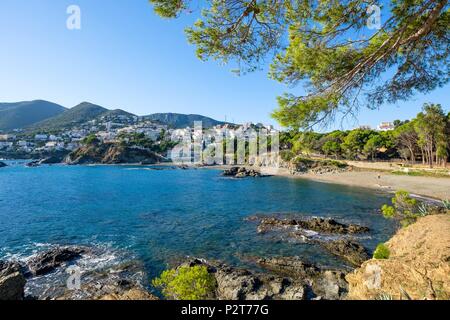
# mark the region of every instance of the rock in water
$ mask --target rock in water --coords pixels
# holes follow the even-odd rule
[[[26,282],[24,275],[22,274],[20,265],[17,263],[0,261],[0,300],[22,300],[24,297],[24,289]]]
[[[46,164],[57,164],[62,162],[62,157],[52,156],[47,158],[46,158],[39,161],[40,166],[41,165]]]
[[[281,219],[274,217],[269,217],[262,219],[258,227],[258,233],[263,233],[271,230],[276,227],[297,226],[303,229],[310,230],[322,233],[333,234],[349,234],[364,233],[370,231],[368,227],[361,226],[354,224],[348,224],[348,225],[340,223],[332,219],[316,218],[312,218],[307,220],[291,219]]]
[[[7,164],[3,162],[0,161],[0,168],[5,167],[7,167]]]
[[[253,177],[260,177],[261,173],[253,169],[247,169],[244,167],[233,167],[231,168],[223,171],[222,175],[225,176],[238,178]]]
[[[333,254],[343,258],[352,264],[356,266],[361,266],[362,263],[370,258],[365,248],[357,242],[345,239],[340,240],[325,242],[320,242],[321,245]]]
[[[76,247],[57,247],[50,250],[39,254],[32,258],[27,262],[27,266],[30,272],[34,276],[43,275],[49,273],[53,271],[63,263],[71,261],[80,258],[82,253],[86,252],[86,248]]]

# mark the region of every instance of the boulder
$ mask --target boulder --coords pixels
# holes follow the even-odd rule
[[[7,167],[7,164],[1,161],[0,162],[0,168],[5,167]]]
[[[82,254],[86,252],[87,248],[77,247],[57,247],[48,251],[38,254],[27,261],[27,266],[30,274],[33,276],[45,275],[53,271],[64,263],[72,261],[81,257]]]
[[[247,169],[244,167],[233,167],[231,168],[223,171],[222,175],[225,176],[238,178],[253,177],[260,177],[261,173],[260,172],[253,169]]]
[[[319,243],[331,253],[344,259],[349,262],[355,266],[361,266],[361,264],[370,258],[365,248],[360,244],[352,240],[344,239],[333,241],[328,241],[321,242]]]
[[[315,298],[320,297],[327,300],[337,300],[342,299],[345,297],[348,290],[348,285],[345,279],[346,272],[343,270],[330,270],[324,269],[315,265],[303,262],[297,257],[275,257],[271,258],[261,259],[257,260],[257,264],[263,268],[280,275],[287,276],[303,283],[309,288],[308,298]]]
[[[26,282],[25,278],[21,271],[21,268],[19,264],[14,262],[10,262],[0,261],[0,300],[22,300],[24,297],[24,289]]]

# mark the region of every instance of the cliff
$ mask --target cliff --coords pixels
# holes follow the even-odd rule
[[[84,164],[110,164],[133,163],[138,163],[153,164],[164,160],[161,156],[154,152],[147,149],[124,146],[117,144],[94,144],[81,147],[71,153],[65,158],[64,162],[71,165]]]
[[[389,258],[380,260],[374,259],[368,260],[352,273],[346,276],[349,286],[348,299],[364,300],[369,299],[450,299],[450,214],[441,214],[439,215],[432,215],[421,218],[415,223],[398,231],[386,244],[390,252]]]

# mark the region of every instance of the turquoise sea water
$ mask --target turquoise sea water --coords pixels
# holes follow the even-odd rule
[[[0,169],[0,258],[30,254],[41,244],[67,244],[104,245],[126,252],[142,261],[148,274],[153,277],[175,259],[187,256],[215,258],[234,264],[244,263],[247,257],[278,255],[296,255],[310,261],[328,265],[339,265],[343,263],[315,245],[293,242],[274,235],[257,235],[255,222],[244,221],[246,217],[256,214],[275,214],[332,217],[344,222],[358,223],[370,227],[373,232],[358,239],[372,251],[377,243],[387,240],[395,230],[393,223],[384,219],[376,209],[388,201],[389,196],[368,190],[280,177],[233,179],[221,177],[219,170],[209,169],[187,170],[149,170],[145,167],[131,166],[44,166],[31,169],[17,164]]]

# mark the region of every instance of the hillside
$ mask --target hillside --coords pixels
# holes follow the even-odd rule
[[[30,127],[30,129],[36,129],[55,130],[70,127],[74,125],[83,123],[92,120],[101,115],[109,111],[109,110],[100,106],[88,102],[84,102],[54,117],[41,122],[37,123]]]
[[[112,117],[121,116],[134,117],[135,115],[120,109],[111,110],[88,102],[84,102],[72,108],[68,109],[56,104],[50,102],[39,100],[38,101],[11,103],[0,103],[0,131],[8,131],[14,129],[25,129],[32,132],[41,131],[68,129],[76,125],[82,124],[92,120],[104,117]],[[171,128],[177,128],[193,127],[195,121],[202,121],[204,128],[208,128],[226,123],[205,116],[194,114],[160,113],[156,113],[141,117],[143,119],[161,123],[167,125]]]
[[[155,121],[166,124],[173,128],[184,128],[188,126],[193,128],[194,124],[194,121],[202,121],[204,128],[208,128],[217,125],[222,125],[226,123],[219,121],[201,115],[191,114],[164,113],[155,113],[144,117],[150,120]]]
[[[59,115],[66,111],[67,109],[57,104],[51,102],[40,100],[33,101],[28,101],[12,103],[0,103],[0,131],[10,131],[14,129],[22,128],[33,125],[37,123]]]

